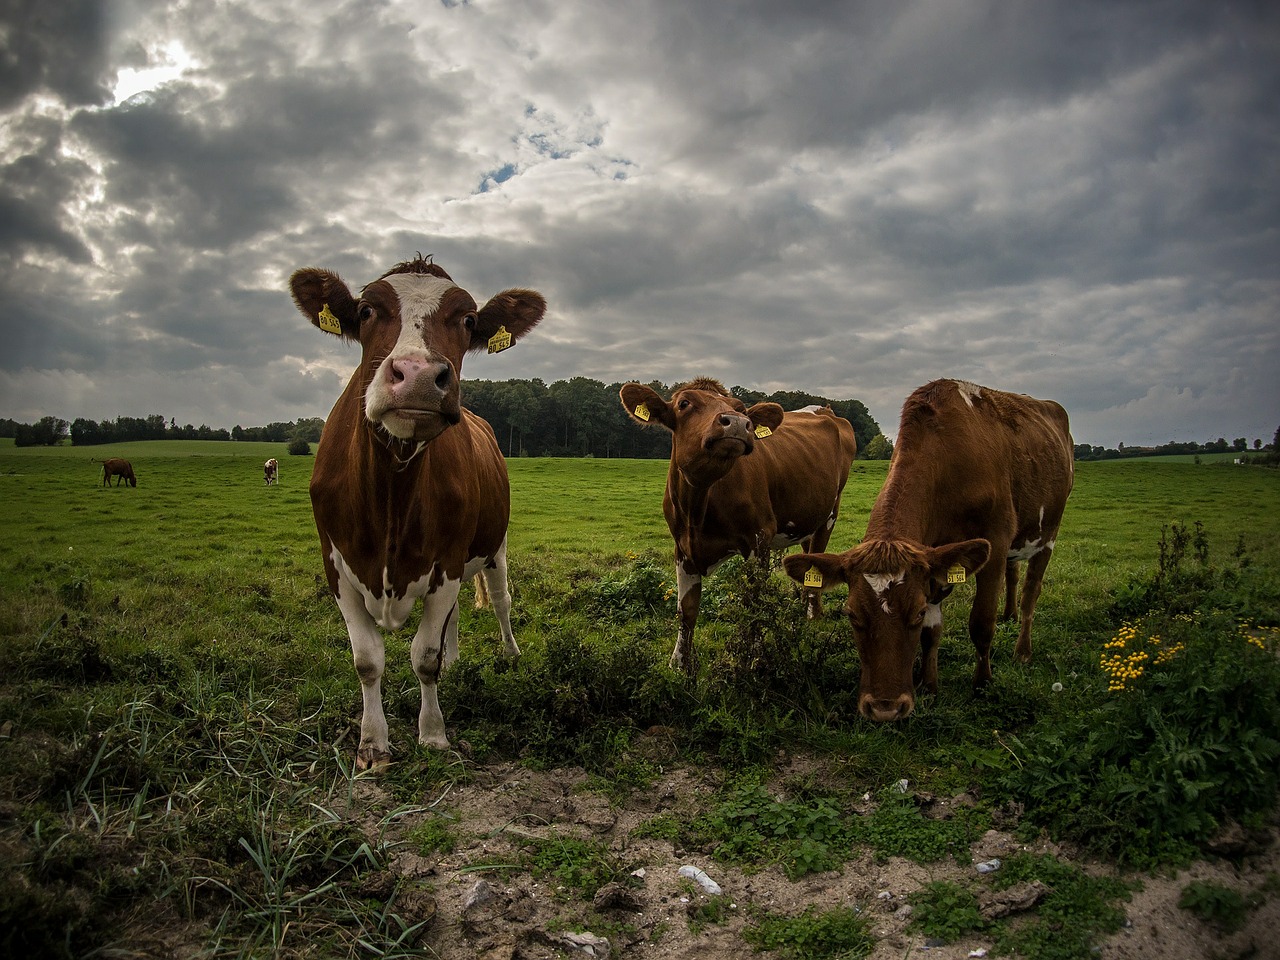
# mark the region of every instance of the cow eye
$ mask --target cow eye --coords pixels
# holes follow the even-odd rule
[[[927,608],[922,607],[916,615],[912,619],[910,623],[911,628],[914,629],[922,626],[926,615]]]
[[[691,404],[688,399],[681,399],[677,405],[678,409],[682,411],[688,409]]]
[[[358,312],[358,319],[363,322],[370,320],[374,314],[374,310],[372,306],[366,303],[360,305]]]
[[[477,316],[473,313],[469,313],[464,318],[463,322],[464,326],[468,331],[472,331],[475,329],[477,322]]]

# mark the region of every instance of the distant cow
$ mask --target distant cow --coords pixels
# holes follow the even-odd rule
[[[422,689],[417,739],[424,745],[446,749],[448,742],[437,695],[437,676],[457,656],[458,596],[462,580],[483,573],[509,657],[520,654],[511,628],[506,555],[510,499],[506,467],[489,424],[461,406],[459,376],[467,351],[504,349],[535,326],[546,311],[542,295],[518,288],[497,294],[481,308],[441,267],[420,257],[397,265],[353,295],[336,273],[314,268],[298,270],[289,281],[295,302],[315,326],[361,345],[361,361],[331,412],[314,464],[310,493],[328,582],[347,627],[363,695],[363,712],[356,766],[361,770],[389,761],[388,729],[380,697],[385,651],[380,629],[399,630],[421,598],[424,610],[409,653]]]
[[[1066,413],[1058,403],[1007,393],[956,380],[937,380],[919,388],[905,400],[889,474],[871,512],[864,541],[843,554],[795,555],[783,562],[791,578],[820,577],[823,590],[844,582],[850,585],[846,607],[861,660],[859,712],[875,721],[905,718],[914,708],[913,682],[936,694],[938,645],[942,630],[941,604],[956,583],[977,572],[977,586],[969,621],[969,633],[978,657],[972,685],[980,689],[991,681],[990,655],[1002,579],[1007,579],[1006,615],[1012,612],[1018,561],[1027,561],[1015,657],[1023,663],[1032,659],[1031,633],[1034,610],[1073,481],[1073,442]],[[922,655],[913,675],[917,649]]]
[[[126,481],[129,486],[137,488],[137,480],[131,463],[127,460],[120,458],[111,458],[103,461],[103,486],[108,486],[111,478],[116,477],[115,486],[119,487],[121,480]]]
[[[702,579],[731,554],[767,559],[770,551],[803,542],[806,550],[821,551],[828,542],[839,510],[841,496],[857,447],[851,424],[825,407],[785,413],[777,403],[758,403],[748,409],[716,380],[703,378],[677,388],[668,402],[650,388],[633,382],[620,389],[622,405],[637,422],[660,425],[672,432],[672,449],[663,508],[674,542],[679,604],[678,637],[669,663],[693,676],[699,667],[693,637],[699,610]],[[805,599],[810,618],[820,615],[821,597],[813,591]]]
[[[278,461],[274,458],[269,458],[264,465],[264,480],[266,485],[274,484],[278,482]]]

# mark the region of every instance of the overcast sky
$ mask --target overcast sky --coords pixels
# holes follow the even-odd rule
[[[943,375],[1059,400],[1071,413],[1076,441],[1112,446],[1242,437],[1270,441],[1280,421],[1280,3],[1086,0],[701,0],[515,0],[344,2],[321,0],[0,0],[0,414],[21,421],[151,415],[222,428],[326,415],[358,360],[358,350],[312,328],[293,306],[285,282],[301,265],[335,268],[355,289],[415,252],[430,253],[480,302],[507,286],[534,286],[549,299],[547,318],[513,351],[468,359],[463,378],[677,382],[702,373],[758,390],[793,389],[863,401],[891,437],[905,396],[916,386]]]

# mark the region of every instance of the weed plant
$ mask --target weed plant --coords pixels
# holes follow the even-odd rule
[[[850,907],[826,911],[811,908],[797,916],[791,916],[761,912],[744,932],[744,939],[758,950],[770,950],[789,960],[860,960],[871,953],[875,945],[869,921],[859,909]]]

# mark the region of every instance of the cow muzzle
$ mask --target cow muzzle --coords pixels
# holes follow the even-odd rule
[[[753,451],[755,438],[750,418],[736,414],[724,413],[717,417],[704,442],[704,450],[716,456],[731,458],[748,455]]]
[[[366,395],[366,416],[372,422],[380,424],[392,435],[400,439],[427,442],[461,419],[459,384],[452,365],[446,360],[415,356],[387,357],[380,367]]]
[[[914,700],[910,693],[904,693],[893,699],[878,699],[871,694],[862,694],[859,700],[859,712],[868,719],[879,722],[885,722],[905,719],[914,709]]]

